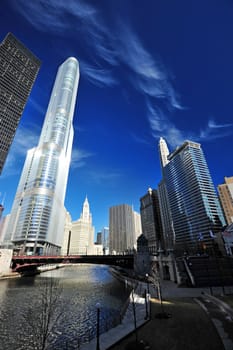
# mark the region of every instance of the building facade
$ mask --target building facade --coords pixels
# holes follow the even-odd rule
[[[157,190],[153,190],[149,188],[147,193],[142,197],[140,199],[140,209],[142,229],[143,234],[147,240],[148,250],[150,254],[157,254],[158,250],[162,245],[161,241],[162,237],[161,233],[162,233],[160,214],[158,198]]]
[[[132,253],[136,247],[136,242],[137,238],[141,233],[141,226],[139,229],[138,217],[139,213],[136,217],[132,206],[125,204],[114,206],[109,209],[109,246],[110,254],[115,254]]]
[[[201,244],[201,248],[212,248],[212,235],[220,235],[221,228],[225,225],[225,221],[223,215],[214,187],[205,158],[199,143],[186,141],[167,157],[168,161],[163,167],[163,178],[166,188],[167,196],[171,218],[171,226],[170,231],[174,233],[176,251],[185,252],[183,251],[197,250]]]
[[[28,98],[36,78],[41,64],[38,58],[27,49],[20,41],[15,38],[13,34],[9,33],[8,34],[0,45],[0,175],[4,165],[18,125]]]
[[[101,231],[102,233],[102,237],[103,253],[104,255],[108,255],[109,253],[109,227],[103,227]]]
[[[66,212],[65,223],[64,231],[63,244],[62,242],[61,253],[63,255],[69,255],[70,253],[70,243],[72,228],[72,219],[70,214],[67,210]]]
[[[97,231],[96,240],[96,244],[102,244],[103,239],[102,238],[102,233],[100,230],[98,233]]]
[[[227,224],[229,225],[233,223],[233,177],[224,177],[224,179],[225,183],[223,184],[218,185],[218,188],[219,196],[222,207],[225,217]]]
[[[79,66],[78,62],[75,58],[70,57],[59,67],[42,130],[38,146],[28,151],[26,159],[17,190],[15,198],[13,203],[7,236],[12,240],[16,249],[23,254],[59,254],[63,239],[66,211],[64,207],[64,202],[71,156],[73,137],[73,118],[76,100],[79,78]]]
[[[94,255],[94,227],[92,224],[92,215],[90,211],[90,208],[87,196],[83,204],[82,212],[78,220],[72,222],[69,249],[69,254],[74,255],[78,254],[85,255]]]
[[[162,249],[167,252],[172,251],[174,247],[175,242],[175,238],[171,212],[169,204],[168,195],[165,181],[164,170],[165,167],[168,163],[169,150],[165,140],[161,137],[158,144],[161,169],[162,175],[162,179],[158,186],[158,194],[160,213],[162,228]]]

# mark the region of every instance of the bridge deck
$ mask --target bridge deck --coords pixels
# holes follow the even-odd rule
[[[124,267],[129,268],[133,268],[134,262],[134,255],[71,255],[67,256],[12,256],[12,269],[16,269],[20,265],[35,265],[39,266],[49,264],[69,263],[76,264],[84,263],[97,264],[111,265]]]

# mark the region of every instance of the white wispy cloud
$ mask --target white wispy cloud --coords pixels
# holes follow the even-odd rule
[[[18,167],[15,165],[19,162],[23,163],[26,158],[26,155],[30,144],[30,148],[31,148],[35,147],[38,143],[38,141],[40,133],[40,129],[37,125],[31,124],[32,125],[26,127],[20,126],[17,131],[9,153],[4,167],[3,177],[6,173],[8,177],[9,176],[19,173]]]
[[[14,7],[38,30],[62,36],[69,35],[71,28],[73,33],[77,33],[77,37],[84,36],[89,48],[88,59],[80,54],[80,67],[82,76],[99,87],[111,87],[117,84],[128,82],[132,88],[138,91],[144,99],[151,132],[154,137],[164,136],[173,147],[181,143],[186,139],[192,139],[198,141],[217,139],[232,134],[232,124],[219,124],[210,119],[207,125],[202,127],[200,131],[184,131],[179,129],[172,120],[172,111],[184,109],[177,91],[173,86],[173,79],[159,57],[154,52],[150,52],[140,38],[140,33],[136,33],[125,18],[118,19],[116,15],[111,24],[111,29],[104,19],[105,14],[95,5],[79,0],[70,0],[65,2],[61,0],[43,0],[31,1],[17,0]],[[123,66],[126,70],[124,82],[120,82],[115,70],[116,66]],[[79,158],[79,162],[74,161],[72,166],[82,166],[88,156]]]
[[[233,125],[232,123],[221,124],[217,124],[214,120],[210,119],[208,122],[208,127],[214,129],[218,129],[232,127]]]
[[[80,0],[79,1],[73,0],[66,1],[60,0],[47,0],[49,1],[41,0],[25,2],[24,0],[17,0],[14,4],[16,9],[36,28],[41,31],[47,32],[49,29],[50,33],[61,34],[70,29],[73,22],[65,20],[65,16],[70,15],[80,19],[80,23],[77,23],[77,26],[82,26],[82,22],[83,18],[90,26],[90,24],[94,25],[97,12],[95,8]]]
[[[135,142],[149,146],[151,145],[151,144],[150,140],[147,140],[146,137],[139,136],[133,133],[131,133],[131,137]]]
[[[100,87],[108,86],[112,86],[118,84],[118,80],[113,77],[112,72],[108,69],[97,68],[89,65],[86,63],[81,61],[80,63],[80,67],[81,75],[86,77],[91,83]]]
[[[93,156],[95,154],[84,150],[73,148],[72,151],[71,164],[71,168],[80,168],[86,165],[86,159]]]
[[[166,78],[162,70],[152,57],[149,52],[144,49],[142,44],[136,36],[129,27],[122,26],[120,36],[120,46],[119,44],[120,59],[127,65],[137,74],[143,78],[159,80],[163,80]]]
[[[169,144],[173,147],[175,147],[181,144],[186,140],[191,140],[199,142],[208,141],[217,139],[231,135],[233,132],[233,124],[228,123],[222,124],[218,124],[211,118],[207,123],[207,125],[199,130],[193,131],[185,130],[181,130],[175,126],[175,124],[166,116],[167,115],[147,98],[147,105],[148,113],[147,117],[152,131],[152,136],[155,138],[164,137]]]
[[[159,99],[164,99],[171,107],[179,109],[183,108],[179,102],[175,91],[172,86],[166,71],[160,60],[155,58],[148,50],[146,50],[142,42],[129,26],[124,23],[120,22],[119,29],[118,45],[119,59],[134,73],[131,79],[132,85],[138,90],[147,96],[157,97]]]
[[[45,115],[46,109],[44,106],[43,108],[39,102],[38,104],[38,101],[30,96],[29,95],[29,99],[28,101],[34,109],[40,113],[40,114]]]
[[[157,105],[152,103],[150,99],[147,99],[146,102],[148,113],[147,115],[151,130],[152,130],[152,136],[155,138],[164,137],[166,140],[172,147],[176,147],[176,146],[181,144],[185,139],[192,138],[192,136],[187,134],[186,132],[183,132],[176,127],[169,119],[166,115],[161,109],[157,107]]]
[[[123,176],[122,175],[120,172],[107,169],[99,171],[96,168],[95,171],[88,172],[88,175],[92,183],[101,184],[106,184],[115,186],[116,184],[117,179],[118,179]]]
[[[222,138],[231,135],[233,132],[233,124],[229,123],[223,124],[218,124],[212,119],[211,118],[208,122],[207,126],[203,129],[201,129],[199,136],[199,141],[206,140],[212,140]]]
[[[110,67],[117,65],[116,52],[112,46],[112,42],[107,29],[97,8],[83,1],[70,0],[65,2],[61,0],[51,0],[47,1],[41,0],[24,3],[24,0],[18,0],[16,3],[17,10],[36,28],[41,31],[48,32],[57,36],[66,36],[76,32],[78,38],[85,37],[86,45],[89,46],[89,62],[83,57],[81,52],[79,59],[81,63],[82,75],[94,84],[100,87],[107,86],[111,86],[117,84],[117,78],[113,76],[110,68],[106,67],[106,62]],[[104,66],[101,62],[105,62]],[[93,56],[93,49],[95,53]]]

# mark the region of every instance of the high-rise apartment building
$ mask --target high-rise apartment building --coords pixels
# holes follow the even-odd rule
[[[19,122],[28,98],[39,70],[41,64],[38,58],[34,55],[18,40],[9,32],[0,45],[0,175],[1,173],[11,145]]]
[[[10,221],[8,227],[8,236],[21,253],[44,254],[52,254],[59,253],[63,241],[65,218],[66,212],[64,206],[64,202],[71,156],[73,137],[73,118],[79,79],[79,66],[78,62],[75,58],[70,57],[59,67],[42,130],[38,146],[28,151],[12,208]]]
[[[223,184],[218,185],[218,188],[219,196],[223,211],[228,225],[232,224],[233,222],[233,177],[224,177],[224,179],[225,183]]]
[[[125,204],[114,206],[109,209],[109,244],[110,254],[114,253],[121,254],[125,252],[132,252],[136,247],[136,239],[140,234],[136,228],[135,218],[135,213],[131,205]]]
[[[218,235],[225,222],[218,198],[217,197],[205,158],[199,143],[186,141],[172,153],[167,156],[168,162],[163,167],[163,179],[166,189],[169,210],[171,215],[170,232],[174,232],[175,243],[176,249],[187,250],[191,248],[196,249],[201,242],[204,241],[204,247],[212,247],[213,235]]]
[[[152,190],[150,187],[147,192],[144,196],[140,198],[140,211],[141,217],[142,231],[146,239],[147,239],[148,249],[151,254],[156,254],[161,246],[162,244],[161,239],[162,241],[162,232],[161,223],[159,206],[157,190]]]

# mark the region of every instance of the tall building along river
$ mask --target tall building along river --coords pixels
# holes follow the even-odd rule
[[[79,78],[79,66],[78,62],[75,58],[70,57],[59,67],[46,115],[38,146],[28,151],[12,208],[11,215],[7,231],[7,238],[13,242],[15,247],[20,253],[35,254],[52,254],[59,253],[63,238],[65,218],[65,213],[64,202],[71,156],[74,131],[73,130],[73,118],[76,100]]]
[[[161,208],[167,208],[162,213],[168,212],[169,216],[162,215],[162,219],[163,229],[169,223],[171,227],[168,231],[172,237],[168,237],[170,242],[174,242],[175,248],[182,251],[189,249],[194,249],[203,241],[206,247],[212,246],[212,237],[216,235],[219,245],[219,249],[223,249],[220,234],[221,229],[225,224],[224,217],[213,184],[205,157],[200,144],[190,141],[186,141],[172,153],[169,153],[165,140],[160,139],[160,152],[163,180],[166,191],[164,191],[164,187],[160,186],[159,191]],[[167,247],[172,248],[171,243]]]

